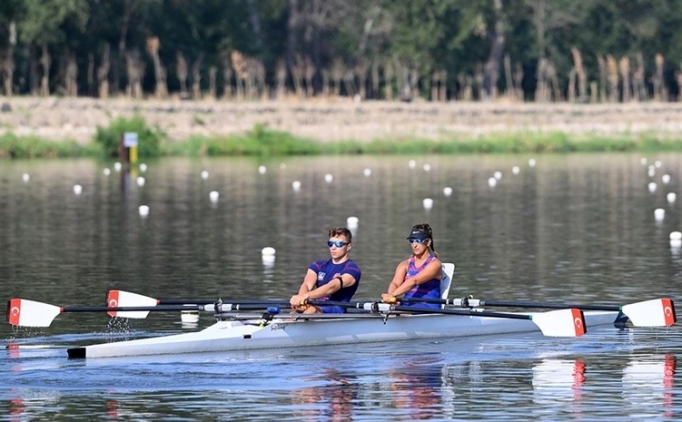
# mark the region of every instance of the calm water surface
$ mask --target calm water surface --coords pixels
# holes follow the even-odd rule
[[[310,261],[326,256],[326,228],[346,224],[347,216],[359,217],[352,255],[364,271],[357,298],[373,298],[385,290],[397,262],[410,254],[405,238],[411,225],[426,221],[434,227],[436,248],[443,260],[457,263],[451,298],[471,294],[483,299],[542,300],[619,304],[663,296],[679,300],[682,265],[680,249],[669,243],[669,232],[682,228],[680,201],[668,202],[667,193],[680,193],[682,154],[649,155],[644,166],[639,155],[599,155],[536,156],[537,166],[528,166],[529,156],[315,157],[259,161],[255,159],[168,159],[148,163],[147,171],[115,172],[112,164],[86,160],[0,162],[0,281],[5,298],[21,297],[62,305],[103,305],[107,289],[118,288],[157,297],[284,298],[296,290]],[[180,325],[178,314],[153,313],[147,320],[111,321],[101,314],[62,314],[46,329],[13,329],[3,322],[0,331],[0,420],[314,420],[549,420],[678,419],[682,411],[681,382],[675,366],[681,354],[681,328],[623,330],[599,326],[580,339],[550,339],[537,334],[323,348],[81,361],[66,360],[66,346],[201,329],[212,322],[205,315],[197,326]],[[264,262],[260,252],[266,245],[277,249],[275,264]],[[496,170],[503,174],[494,188],[487,185]],[[655,221],[654,209],[664,208],[665,220]],[[150,215],[142,219],[138,206],[149,205]],[[424,198],[433,198],[433,208],[423,208]],[[217,203],[209,199],[210,191],[220,192]],[[75,183],[84,187],[80,195],[73,194]],[[663,174],[671,175],[670,184],[661,183]],[[292,181],[301,181],[300,191],[292,189]],[[647,170],[660,159],[652,177]],[[410,157],[417,161],[414,169],[407,167]],[[450,197],[443,194],[443,187],[453,188]],[[265,175],[258,172],[259,164],[268,167]]]

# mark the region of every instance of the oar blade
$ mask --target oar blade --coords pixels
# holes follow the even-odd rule
[[[673,301],[669,298],[661,298],[629,304],[622,307],[622,311],[631,321],[635,326],[644,327],[655,327],[670,326],[674,324],[677,320]]]
[[[13,298],[8,301],[8,310],[7,315],[8,323],[14,326],[33,327],[49,327],[56,316],[61,313],[61,308],[56,306],[40,302],[17,298]]]
[[[545,336],[558,337],[578,337],[586,334],[586,326],[583,312],[579,309],[575,308],[564,309],[532,314],[531,319],[540,329]]]
[[[118,290],[109,290],[107,297],[107,307],[152,307],[157,306],[158,302],[157,299],[130,292]],[[148,315],[150,311],[109,311],[108,314],[112,317],[138,319],[145,319]]]

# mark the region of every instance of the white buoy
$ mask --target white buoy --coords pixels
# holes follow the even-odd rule
[[[108,168],[104,168],[103,170],[103,174],[106,176],[109,176],[111,172],[112,171]]]
[[[664,184],[666,184],[670,183],[671,177],[671,176],[667,174],[663,174],[665,175],[662,175],[661,179]]]
[[[258,171],[261,175],[266,173],[267,171],[267,170],[266,166],[262,165],[258,167]]]
[[[676,200],[676,194],[672,192],[669,192],[666,197],[668,202],[671,204],[675,202]]]
[[[211,191],[209,195],[211,203],[212,202],[217,202],[219,198],[219,192],[215,191]]]
[[[443,190],[444,195],[450,197],[453,191],[451,187],[445,187]]]
[[[28,173],[24,173],[22,176],[22,180],[25,182],[28,182],[30,179],[30,175]]]
[[[363,172],[364,176],[366,177],[370,177],[372,174],[372,170],[368,168],[365,168]]]
[[[209,176],[209,175],[208,171],[204,171],[206,170],[202,171],[201,172],[201,177],[203,180],[207,180]]]
[[[348,228],[356,228],[358,225],[359,221],[358,217],[352,216],[351,216],[347,218],[347,224]]]
[[[408,166],[410,169],[414,169],[416,166],[416,161],[414,160],[409,160],[408,165]]]
[[[517,166],[513,166],[512,169],[512,173],[515,175],[519,174],[520,170],[521,169]]]
[[[264,267],[269,269],[270,268],[274,267],[276,260],[276,256],[274,255],[262,255],[262,263]]]
[[[660,221],[664,219],[665,215],[665,210],[661,208],[657,208],[654,212],[655,220]]]
[[[121,170],[122,166],[123,165],[119,162],[115,162],[114,167],[115,171],[117,171],[117,172]]]
[[[660,168],[662,166],[662,162],[660,160],[656,160],[654,164],[654,165],[656,168]]]
[[[536,163],[536,160],[532,158],[530,160],[529,158],[528,165],[531,167],[535,167]]]
[[[678,231],[674,231],[670,233],[670,245],[673,247],[678,248],[682,246],[682,232]]]
[[[293,182],[292,183],[292,188],[296,191],[300,190],[301,186],[301,182],[297,180]]]
[[[267,267],[271,267],[274,265],[276,258],[276,252],[275,248],[271,247],[264,247],[261,252],[263,265]]]
[[[140,205],[138,209],[139,213],[140,216],[145,217],[149,215],[150,210],[149,206],[145,205]]]
[[[145,163],[141,163],[139,166],[140,171],[142,172],[146,172],[147,168],[147,165]]]
[[[145,178],[141,176],[138,176],[136,180],[138,186],[141,187],[145,185]]]
[[[432,208],[433,206],[433,199],[429,198],[425,198],[423,201],[423,207],[428,210]]]
[[[324,177],[325,182],[330,183],[333,181],[333,175],[331,174],[326,174]]]
[[[648,172],[647,173],[649,177],[654,177],[655,175],[655,167],[652,165],[651,164],[648,168]]]
[[[640,157],[640,162],[642,165],[646,165],[647,163],[647,158],[643,157],[641,159]]]
[[[657,188],[657,184],[654,182],[650,182],[648,185],[648,189],[651,193],[655,192]]]
[[[81,185],[76,184],[76,185],[73,186],[73,190],[76,195],[80,195],[82,193],[82,189],[83,189]]]
[[[190,310],[188,311],[181,311],[181,322],[184,324],[194,324],[198,323],[199,319],[199,311],[194,310]]]
[[[423,169],[425,172],[429,172],[431,169],[431,165],[429,164],[424,164]]]
[[[488,185],[491,187],[495,187],[497,183],[497,179],[493,178],[495,177],[490,177],[488,180]]]
[[[496,171],[495,173],[494,171],[494,175],[495,179],[500,180],[502,177],[502,173],[500,171]]]

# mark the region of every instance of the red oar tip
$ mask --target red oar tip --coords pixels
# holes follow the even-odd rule
[[[586,332],[586,326],[584,316],[582,310],[576,308],[572,308],[571,310],[573,318],[575,331],[575,336],[583,336]]]
[[[7,315],[7,319],[8,323],[14,326],[19,325],[20,316],[21,312],[21,300],[16,298],[8,301]]]

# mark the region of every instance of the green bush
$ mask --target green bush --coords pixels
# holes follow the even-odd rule
[[[19,137],[12,133],[6,133],[0,136],[0,158],[26,159],[39,158],[58,158],[71,157],[94,156],[98,154],[100,150],[98,146],[92,145],[82,145],[72,140],[55,141],[47,140],[34,136]]]
[[[94,139],[97,144],[101,145],[102,149],[107,157],[118,157],[119,151],[119,142],[124,133],[129,132],[134,132],[138,134],[138,156],[142,158],[156,157],[161,155],[161,143],[165,136],[161,130],[148,126],[141,116],[135,116],[129,119],[122,117],[117,118],[107,127],[98,126]]]
[[[321,149],[317,143],[306,139],[296,137],[288,133],[268,129],[265,125],[258,124],[250,131],[244,135],[233,135],[217,139],[191,138],[192,149],[196,151],[201,155],[218,156],[237,156],[241,155],[258,156],[307,155],[321,154]]]

